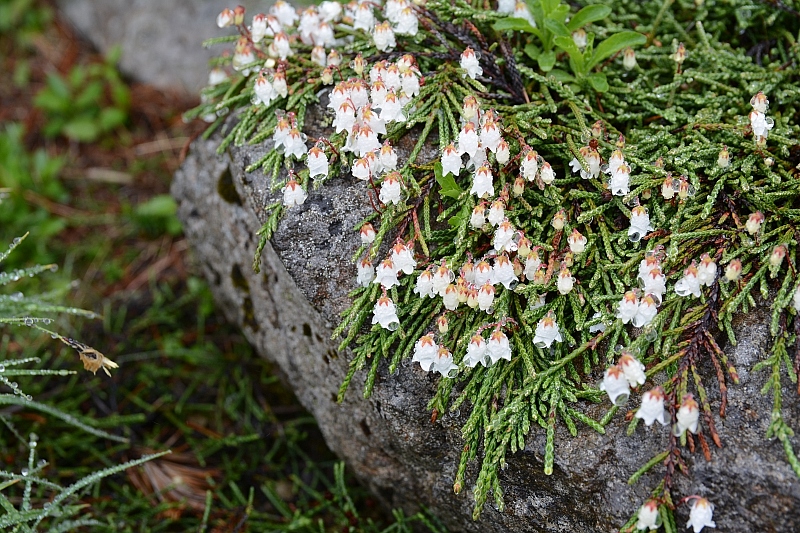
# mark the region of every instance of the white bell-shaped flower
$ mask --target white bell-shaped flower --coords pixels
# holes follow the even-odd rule
[[[452,174],[454,176],[458,176],[463,166],[461,155],[452,143],[444,148],[441,159],[442,167],[442,175]]]
[[[505,207],[502,200],[494,200],[491,205],[487,217],[488,222],[495,227],[499,225],[506,219],[505,214]]]
[[[385,176],[381,184],[379,195],[380,201],[384,204],[399,204],[402,200],[402,190],[399,178],[399,174],[396,172],[392,172]]]
[[[458,136],[458,152],[462,155],[466,153],[472,158],[477,153],[479,146],[479,136],[475,124],[471,122],[468,122],[464,124]]]
[[[474,273],[474,284],[479,287],[486,283],[491,283],[492,279],[492,268],[490,264],[486,261],[482,260],[475,266]]]
[[[619,365],[614,365],[605,371],[604,377],[598,389],[606,392],[614,405],[620,406],[627,403],[630,393],[630,385]]]
[[[357,269],[357,282],[360,286],[364,287],[368,287],[374,279],[375,275],[375,270],[371,262],[366,258],[365,258],[358,262]]]
[[[487,352],[492,364],[496,363],[502,359],[510,361],[512,353],[510,347],[509,340],[502,330],[498,328],[493,331],[487,344]]]
[[[658,313],[656,300],[652,294],[646,294],[640,301],[635,315],[632,320],[632,325],[635,327],[640,328],[650,323]]]
[[[630,226],[628,230],[628,237],[633,242],[637,242],[643,238],[648,232],[654,229],[650,223],[650,218],[646,208],[642,206],[636,206],[631,210]]]
[[[661,526],[661,520],[658,511],[658,502],[654,500],[649,500],[643,504],[638,513],[636,526],[637,530],[646,530],[655,531]]]
[[[475,79],[483,73],[483,71],[479,64],[478,57],[472,48],[467,47],[461,55],[460,63],[460,67],[466,71],[465,75]]]
[[[444,377],[451,377],[451,373],[457,370],[458,366],[453,363],[453,357],[450,351],[446,347],[442,346],[438,349],[435,361],[434,360],[433,370],[439,372]]]
[[[694,499],[690,512],[690,517],[687,523],[687,528],[692,527],[694,533],[700,533],[704,527],[716,528],[716,523],[712,520],[713,516],[714,505],[710,503],[707,499],[702,497]]]
[[[562,263],[562,266],[559,272],[557,279],[557,289],[561,295],[565,295],[572,291],[574,286],[575,278],[571,274],[569,269],[566,265]]]
[[[434,297],[436,294],[433,283],[432,275],[429,270],[425,270],[418,276],[414,290],[414,293],[418,294],[421,297]]]
[[[444,307],[448,310],[452,311],[456,310],[460,302],[459,301],[458,290],[454,284],[450,283],[446,288],[442,297]]]
[[[479,290],[477,299],[479,310],[486,312],[492,309],[493,304],[495,295],[495,290],[493,286],[487,281]]]
[[[282,190],[283,194],[283,206],[290,207],[300,205],[304,203],[307,197],[307,194],[303,188],[294,179],[290,179]]]
[[[672,432],[677,436],[681,436],[687,430],[694,434],[697,433],[699,418],[699,406],[694,399],[692,394],[686,394],[683,399],[676,416],[677,422]]]
[[[474,194],[479,198],[494,196],[493,178],[491,170],[489,167],[484,165],[478,168],[475,173],[473,179],[473,184],[470,191],[470,194]]]
[[[697,279],[700,285],[711,286],[716,278],[717,269],[717,265],[711,258],[708,253],[704,253],[701,257],[700,263],[697,268]]]
[[[485,209],[484,205],[478,204],[473,210],[470,219],[470,225],[473,229],[480,230],[486,224]]]
[[[471,368],[473,368],[479,364],[483,364],[484,366],[488,366],[487,358],[487,343],[481,335],[476,334],[472,336],[465,355],[464,362]]]
[[[374,308],[374,313],[372,321],[372,324],[379,324],[383,328],[392,331],[396,330],[399,326],[399,319],[397,315],[395,305],[391,299],[384,295],[383,297],[379,298]]]
[[[518,246],[514,239],[516,231],[507,218],[497,226],[494,234],[493,243],[494,249],[498,252],[512,252],[517,250]]]
[[[536,151],[530,149],[526,149],[523,154],[521,164],[521,171],[522,175],[527,181],[531,181],[535,180],[539,166],[539,157]]]
[[[680,296],[687,296],[690,294],[696,297],[700,297],[701,293],[701,286],[698,277],[698,270],[696,264],[693,262],[685,271],[683,276],[675,285],[675,292]]]
[[[492,273],[491,281],[496,284],[498,283],[503,285],[507,289],[511,290],[515,287],[519,280],[514,271],[514,267],[507,255],[503,254],[496,258]]]
[[[433,286],[435,293],[443,297],[449,284],[451,284],[455,277],[453,273],[446,265],[442,264],[436,270],[432,278]]]
[[[629,352],[624,349],[618,361],[618,365],[631,387],[636,387],[645,383],[646,377],[644,372],[645,366]]]
[[[307,164],[309,171],[310,177],[313,178],[318,175],[322,175],[324,177],[328,177],[329,167],[328,159],[324,151],[317,146],[313,146],[309,151],[307,155]]]
[[[397,269],[391,259],[385,259],[376,268],[376,276],[373,282],[378,283],[387,290],[399,284],[397,277]]]
[[[563,339],[560,333],[558,325],[551,310],[547,315],[538,322],[533,341],[534,345],[540,348],[548,348],[556,341],[561,342]]]
[[[618,305],[616,316],[625,324],[630,323],[635,317],[638,310],[639,303],[635,292],[629,291],[624,294],[622,301]]]
[[[656,420],[663,426],[668,424],[668,419],[669,415],[664,406],[665,396],[661,387],[656,387],[643,394],[640,408],[636,412],[635,417],[643,420],[646,426],[651,426]]]
[[[436,361],[439,348],[438,344],[435,342],[432,334],[428,334],[422,336],[417,342],[414,347],[414,351],[412,361],[419,363],[422,369],[426,371],[430,371]]]

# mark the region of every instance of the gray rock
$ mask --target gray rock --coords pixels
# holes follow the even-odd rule
[[[276,362],[304,406],[315,415],[328,444],[385,505],[413,511],[425,505],[453,531],[488,532],[524,531],[603,532],[619,528],[638,508],[663,475],[659,466],[632,487],[625,483],[629,476],[666,446],[667,431],[660,427],[640,428],[628,438],[623,412],[617,415],[603,436],[583,427],[574,439],[562,428],[557,431],[555,472],[550,476],[543,475],[544,432],[534,427],[524,450],[510,456],[501,477],[506,506],[502,513],[487,503],[478,522],[471,520],[473,502],[469,484],[474,482],[478,465],[471,464],[465,490],[457,497],[451,489],[461,448],[460,428],[467,416],[467,406],[432,423],[426,405],[438,378],[406,363],[392,376],[382,364],[372,398],[365,400],[361,395],[364,373],[357,374],[342,405],[336,403],[336,393],[347,371],[351,353],[338,353],[330,337],[340,312],[348,306],[347,292],[355,286],[355,268],[349,261],[358,244],[353,227],[369,210],[362,183],[349,177],[333,180],[321,190],[311,192],[304,206],[289,210],[262,256],[262,274],[254,274],[251,264],[257,241],[255,234],[267,217],[264,207],[278,198],[261,172],[247,173],[242,169],[269,150],[269,144],[231,148],[222,158],[215,155],[218,138],[194,144],[190,156],[176,175],[172,193],[180,203],[179,215],[218,302],[228,318],[241,326],[260,354]],[[741,376],[740,386],[730,386],[728,416],[717,424],[724,448],[712,450],[712,461],[707,463],[700,452],[687,455],[693,477],[677,476],[676,494],[707,496],[716,506],[717,532],[800,531],[800,483],[786,462],[781,444],[764,438],[770,419],[772,399],[759,394],[769,372],[749,373],[753,362],[764,358],[769,339],[768,314],[762,309],[741,320],[738,346],[725,348]],[[788,386],[784,392],[786,420],[797,429],[797,393]],[[684,504],[677,511],[681,531],[689,514]],[[608,406],[586,406],[597,417]],[[709,395],[718,394],[710,383]]]
[[[216,25],[216,17],[223,8],[244,5],[249,16],[267,9],[274,2],[250,0],[182,0],[165,2],[160,0],[58,0],[58,7],[70,23],[105,55],[115,45],[121,46],[122,55],[119,67],[122,72],[136,79],[164,89],[177,89],[196,96],[207,81],[209,59],[219,54],[219,49],[204,49],[201,43],[210,37],[228,35],[232,30],[220,30]]]

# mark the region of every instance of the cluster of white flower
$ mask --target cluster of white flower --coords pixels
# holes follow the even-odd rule
[[[459,367],[453,363],[453,356],[447,348],[439,345],[435,342],[433,333],[422,336],[415,345],[414,350],[413,362],[418,362],[423,370],[428,371],[436,371],[440,373],[444,376],[448,376]]]
[[[691,527],[694,533],[700,533],[704,527],[716,528],[716,523],[712,520],[714,506],[705,498],[697,496],[692,496],[686,499],[693,499],[690,511],[690,517],[687,523],[687,528]],[[658,512],[659,502],[656,500],[649,500],[640,508],[636,525],[637,530],[645,530],[656,531],[661,525],[661,518]]]
[[[675,285],[675,292],[680,296],[687,296],[690,294],[696,297],[701,297],[701,286],[711,286],[716,278],[717,268],[716,264],[707,253],[701,255],[701,260],[698,266],[695,261],[684,271],[684,275]]]
[[[639,298],[637,292],[632,290],[625,293],[618,306],[616,316],[625,324],[631,323],[635,327],[643,327],[651,323],[657,314],[657,308],[661,303],[666,290],[666,276],[662,273],[658,256],[649,252],[639,265],[638,279],[642,287],[643,297]]]
[[[274,149],[283,151],[286,156],[292,156],[296,159],[300,159],[307,151],[306,142],[307,138],[305,134],[301,133],[297,127],[296,121],[292,113],[287,115],[281,112],[273,135]]]
[[[525,20],[534,27],[536,26],[535,20],[532,15],[526,3],[521,0],[498,0],[498,7],[497,11],[502,14],[507,14],[516,18],[520,18]]]
[[[757,143],[765,143],[769,132],[774,126],[774,122],[772,118],[766,117],[766,113],[769,106],[769,101],[764,93],[760,91],[750,99],[750,103],[753,108],[749,115],[749,119],[753,134]]]
[[[645,384],[646,378],[644,372],[645,366],[629,352],[627,350],[623,350],[617,364],[610,367],[605,371],[604,377],[598,389],[605,391],[614,405],[623,405],[627,402],[630,395],[630,388]]]
[[[689,197],[693,196],[696,191],[685,175],[680,178],[674,178],[669,173],[663,182],[661,192],[664,199],[670,200],[676,197],[680,200],[685,200]]]
[[[359,53],[349,64],[355,76],[344,80],[334,27],[341,24],[370,35],[380,53],[396,48],[397,36],[418,34],[418,9],[408,0],[387,0],[383,6],[369,0],[353,1],[345,5],[330,0],[298,12],[283,0],[278,0],[268,13],[254,16],[250,28],[245,27],[243,7],[221,12],[217,21],[220,27],[236,25],[242,34],[233,56],[233,69],[254,75],[252,104],[265,107],[289,96],[287,60],[301,49],[311,49],[310,62],[322,68],[321,81],[330,86],[328,106],[334,115],[333,129],[347,137],[341,149],[322,138],[308,150],[306,136],[300,132],[293,114],[280,112],[273,136],[274,146],[289,158],[304,159],[311,179],[329,176],[329,153],[347,163],[345,153],[352,153],[352,176],[367,182],[384,206],[402,203],[405,184],[396,152],[388,141],[381,143],[390,122],[407,122],[407,109],[424,82],[413,56],[408,53],[393,62],[381,61],[371,66]],[[513,225],[514,203],[532,183],[542,191],[555,182],[555,170],[523,139],[509,138],[515,146],[520,141],[519,153],[512,154],[500,116],[496,111],[482,109],[475,96],[466,96],[461,111],[461,128],[453,142],[441,149],[442,174],[459,178],[462,172],[471,173],[470,193],[476,201],[468,226],[491,237],[491,249],[482,250],[483,256],[458,264],[417,265],[414,241],[397,240],[385,257],[375,265],[377,231],[371,224],[364,224],[359,233],[367,252],[357,263],[357,283],[365,288],[379,283],[382,294],[374,304],[372,324],[394,332],[400,325],[397,307],[388,294],[406,276],[416,276],[413,291],[421,298],[440,298],[444,311],[436,320],[440,337],[448,332],[448,314],[464,305],[492,316],[498,292],[513,290],[521,280],[542,288],[552,283],[560,295],[570,294],[578,282],[571,270],[574,258],[584,253],[590,240],[569,224],[567,213],[562,209],[551,219],[564,249],[545,252]],[[453,354],[436,333],[423,334],[414,345],[413,358],[422,368],[451,378],[462,367],[490,366],[512,358],[513,339],[508,338],[505,317],[471,331],[463,359],[456,364]],[[638,266],[639,289],[626,291],[614,314],[624,323],[643,328],[653,322],[668,288],[657,253],[648,253]],[[592,139],[568,165],[584,179],[606,179],[605,188],[616,197],[630,194],[631,168],[625,158],[623,137],[605,161],[597,147],[604,128],[599,122],[592,127]],[[615,405],[622,405],[646,381],[644,365],[630,352],[624,349],[616,364],[607,369],[600,387]],[[718,267],[708,254],[703,254],[698,265],[694,261],[674,287],[678,296],[700,296],[702,286],[714,284]],[[635,416],[648,425],[670,423],[662,387],[655,387],[644,393]],[[676,407],[673,434],[680,436],[698,430],[699,406],[689,393]],[[751,101],[750,124],[757,142],[764,142],[774,122],[766,116],[769,100],[760,92]],[[545,350],[564,340],[553,309],[536,324],[533,345]],[[654,229],[647,209],[635,199],[630,214],[629,241],[638,242]],[[685,200],[694,193],[688,177],[673,178],[668,174],[661,188],[663,198]],[[711,504],[701,497],[693,504],[689,528],[714,527]],[[467,47],[459,57],[463,76],[475,79],[484,75],[479,53]],[[300,205],[307,199],[307,193],[292,173],[282,192],[285,207]],[[525,1],[499,0],[498,11],[535,23]],[[658,502],[652,499],[641,507],[637,529],[657,528]],[[759,212],[751,214],[744,228],[751,235],[759,235],[765,217]],[[736,282],[741,276],[742,262],[733,259],[725,268],[725,279]],[[787,247],[777,246],[769,259],[773,269],[781,267]],[[724,146],[718,157],[719,168],[730,166],[730,154]],[[634,51],[628,49],[623,60],[626,69],[636,68]],[[578,47],[587,46],[586,33],[580,30],[571,36]],[[547,293],[532,298],[530,310],[546,305]],[[496,187],[495,176],[515,172],[503,187]],[[682,44],[674,56],[679,68],[686,55]],[[800,286],[794,291],[792,305],[800,312]],[[215,84],[225,79],[224,71],[213,72]],[[589,332],[604,331],[605,324],[591,325]]]

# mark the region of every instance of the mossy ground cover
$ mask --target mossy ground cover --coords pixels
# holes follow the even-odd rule
[[[202,124],[183,122],[180,114],[197,102],[121,78],[110,59],[99,56],[58,18],[51,3],[14,0],[0,5],[0,66],[6,74],[0,82],[0,242],[8,244],[28,232],[28,236],[3,263],[4,272],[39,264],[58,265],[58,270],[3,286],[4,295],[20,293],[89,310],[94,318],[44,315],[55,320],[46,327],[98,349],[120,366],[109,376],[84,371],[75,351],[40,331],[20,325],[0,329],[0,361],[5,371],[22,368],[61,374],[9,377],[32,400],[60,411],[65,417],[20,402],[9,386],[0,384],[0,456],[1,523],[28,505],[32,514],[49,508],[37,531],[335,531],[404,531],[420,517],[388,519],[352,480],[323,444],[315,423],[240,334],[216,313],[210,293],[195,267],[175,215],[175,204],[168,195],[170,178]],[[168,449],[171,453],[82,487],[59,505],[50,506],[60,487],[68,487],[106,468]],[[35,521],[31,519],[8,530],[23,531]],[[26,487],[24,472],[38,481]],[[12,362],[35,357],[20,368]]]

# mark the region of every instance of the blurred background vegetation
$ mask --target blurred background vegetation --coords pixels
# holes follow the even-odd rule
[[[29,231],[29,235],[0,266],[6,272],[40,263],[59,265],[58,270],[0,288],[3,293],[40,294],[96,313],[97,319],[53,316],[53,329],[96,348],[120,365],[109,377],[84,371],[75,351],[35,329],[10,325],[0,328],[0,363],[37,357],[27,368],[78,372],[14,377],[23,393],[69,416],[56,416],[9,400],[0,406],[0,523],[28,505],[33,510],[47,510],[59,490],[97,472],[147,454],[169,450],[173,452],[88,484],[64,500],[65,507],[47,513],[37,531],[381,531],[442,530],[425,514],[387,516],[352,479],[324,444],[315,423],[236,329],[226,324],[215,308],[209,289],[198,275],[167,190],[191,140],[205,128],[201,122],[183,123],[180,115],[198,102],[123,79],[115,67],[116,53],[103,58],[71,31],[49,1],[3,0],[0,9],[0,112],[0,249]],[[23,475],[35,455],[39,482],[26,484]],[[9,386],[0,381],[0,399],[12,397]],[[38,436],[32,450],[30,434]]]

